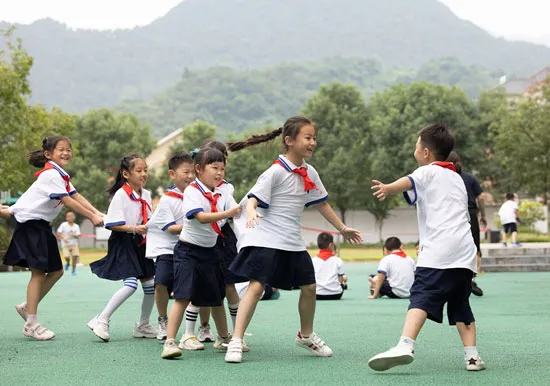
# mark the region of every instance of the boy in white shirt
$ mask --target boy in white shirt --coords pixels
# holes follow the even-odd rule
[[[396,237],[389,237],[384,244],[383,251],[385,256],[380,262],[377,276],[369,277],[369,281],[371,286],[371,295],[367,299],[374,299],[385,296],[392,298],[408,298],[410,295],[410,289],[414,281],[415,264],[413,259],[406,254],[401,247],[401,241]]]
[[[57,228],[57,238],[61,240],[61,245],[64,257],[66,261],[65,267],[65,271],[68,271],[72,259],[72,276],[76,275],[76,268],[79,258],[79,250],[78,239],[81,233],[80,230],[79,225],[75,223],[75,215],[72,211],[68,211],[65,216],[66,222],[64,222]]]
[[[508,233],[512,233],[512,245],[517,247],[521,245],[517,241],[517,218],[519,214],[518,208],[518,204],[514,200],[514,193],[506,193],[506,202],[504,202],[499,210],[498,214],[500,218],[503,229],[502,233],[503,241],[503,246],[507,247],[507,237]]]
[[[427,318],[442,324],[444,304],[447,304],[447,314],[450,325],[456,325],[464,346],[465,362],[467,371],[476,371],[486,369],[476,347],[476,332],[475,319],[469,304],[469,297],[471,293],[471,282],[476,269],[476,249],[470,228],[466,188],[463,181],[452,163],[444,162],[454,147],[454,138],[450,130],[443,124],[430,124],[420,131],[414,155],[419,167],[411,174],[387,185],[375,180],[372,188],[376,197],[381,200],[392,194],[406,192],[405,197],[409,204],[416,204],[419,228],[420,248],[414,282],[410,292],[410,303],[402,333],[397,346],[370,359],[367,365],[377,371],[384,371],[396,366],[409,364],[414,360],[415,348],[415,340]]]
[[[343,262],[339,257],[335,256],[335,249],[333,236],[328,233],[324,232],[319,234],[317,241],[317,245],[320,250],[318,255],[312,259],[315,273],[316,285],[316,300],[338,300],[342,297],[344,289],[344,275],[345,275]]]

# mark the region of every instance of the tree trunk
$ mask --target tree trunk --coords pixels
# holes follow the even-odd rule
[[[338,206],[338,208],[340,212],[340,216],[343,223],[346,224],[346,213],[347,209],[342,206]]]
[[[378,234],[380,242],[383,243],[384,241],[382,236],[382,232],[384,223],[384,220],[382,219],[376,219],[376,223],[378,230]]]

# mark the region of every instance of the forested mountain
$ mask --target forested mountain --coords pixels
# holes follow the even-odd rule
[[[430,62],[416,70],[395,69],[383,72],[381,63],[375,60],[353,59],[332,59],[301,64],[284,64],[257,70],[237,70],[226,67],[216,67],[205,70],[193,71],[187,70],[177,84],[147,101],[126,101],[116,106],[117,110],[134,113],[144,121],[151,123],[153,136],[157,138],[196,120],[203,120],[216,125],[220,132],[238,132],[249,129],[256,130],[268,124],[279,124],[286,118],[300,111],[306,100],[316,92],[320,85],[333,82],[350,83],[356,85],[366,98],[383,89],[398,82],[408,84],[412,82],[425,80],[462,88],[470,97],[475,98],[482,90],[495,87],[501,72],[491,72],[480,67],[463,65],[454,58],[444,58]]]
[[[42,20],[27,26],[19,26],[16,35],[22,37],[26,48],[35,59],[31,79],[34,101],[51,106],[56,105],[68,111],[80,111],[99,106],[112,106],[124,99],[147,99],[198,69],[220,66],[244,69],[272,66],[285,62],[303,63],[337,57],[344,58],[375,59],[384,72],[396,67],[403,68],[417,68],[428,61],[446,56],[456,57],[464,64],[504,70],[508,73],[530,74],[550,63],[550,48],[527,43],[511,42],[496,38],[469,22],[459,19],[444,5],[434,0],[186,0],[149,25],[131,30],[100,31],[72,30],[54,20]]]

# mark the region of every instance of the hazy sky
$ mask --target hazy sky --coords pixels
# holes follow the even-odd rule
[[[155,0],[138,2],[134,0],[1,0],[0,5],[0,20],[28,24],[38,19],[48,17],[61,21],[74,28],[93,28],[100,29],[129,28],[139,25],[144,25],[165,14],[182,0]],[[550,24],[547,20],[550,13],[550,1],[546,0],[439,0],[448,5],[459,17],[471,21],[497,36],[535,38],[543,36],[550,36]]]

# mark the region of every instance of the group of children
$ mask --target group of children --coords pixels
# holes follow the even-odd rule
[[[144,188],[148,172],[146,162],[135,154],[122,159],[115,183],[109,191],[113,198],[105,215],[91,205],[72,185],[64,169],[72,158],[71,142],[65,137],[50,137],[44,140],[42,149],[31,154],[30,164],[42,168],[33,184],[12,207],[1,207],[0,216],[14,216],[17,223],[10,246],[4,258],[5,264],[29,267],[32,275],[27,290],[27,301],[15,307],[25,322],[23,334],[38,340],[50,340],[56,335],[37,321],[38,305],[64,272],[55,236],[51,232],[50,223],[64,206],[111,230],[106,257],[91,264],[92,272],[103,279],[120,281],[124,284],[111,298],[104,309],[88,322],[88,326],[101,340],[108,341],[110,319],[117,308],[135,292],[140,281],[144,293],[140,316],[132,334],[136,337],[165,339],[161,358],[174,358],[182,355],[182,350],[200,350],[204,347],[194,334],[196,320],[202,312],[202,323],[207,323],[210,311],[217,328],[215,347],[226,351],[225,361],[238,364],[248,348],[243,336],[268,285],[277,289],[300,289],[299,310],[300,326],[294,342],[316,356],[329,357],[333,351],[313,330],[316,299],[341,297],[345,282],[342,261],[333,256],[333,239],[325,236],[319,243],[321,251],[315,259],[310,258],[301,235],[300,218],[305,207],[314,207],[348,242],[361,243],[360,231],[346,227],[328,203],[328,194],[316,170],[303,159],[312,156],[317,144],[317,129],[310,119],[298,116],[289,118],[282,127],[264,135],[256,135],[244,141],[228,143],[209,142],[192,157],[186,154],[175,154],[169,160],[169,174],[175,185],[166,192],[153,214],[150,193]],[[464,183],[445,160],[454,145],[454,138],[445,125],[433,124],[420,131],[414,155],[420,167],[412,174],[388,185],[375,180],[373,188],[375,197],[382,199],[391,194],[406,192],[407,201],[417,205],[421,243],[414,283],[410,291],[410,305],[402,335],[396,347],[371,359],[368,366],[378,371],[413,362],[415,338],[427,317],[441,323],[443,306],[447,302],[449,323],[456,324],[464,344],[467,370],[480,370],[485,367],[477,352],[475,322],[469,305],[470,283],[475,267],[475,248],[470,232]],[[239,204],[233,199],[233,186],[224,179],[228,151],[233,152],[280,137],[285,150],[260,177]],[[404,295],[395,282],[383,290],[384,280],[398,264],[409,264],[397,239],[386,243],[387,261],[380,271],[375,291]],[[156,297],[159,316],[159,329],[150,325],[150,317]],[[335,267],[337,282],[323,274],[323,267],[327,262]],[[223,300],[226,296],[234,330],[229,334]],[[248,288],[240,300],[234,283],[248,281]],[[185,314],[185,332],[178,345],[175,340]],[[175,300],[168,315],[167,304],[171,294]],[[316,280],[323,293],[317,293]],[[398,280],[410,282],[410,276]]]

